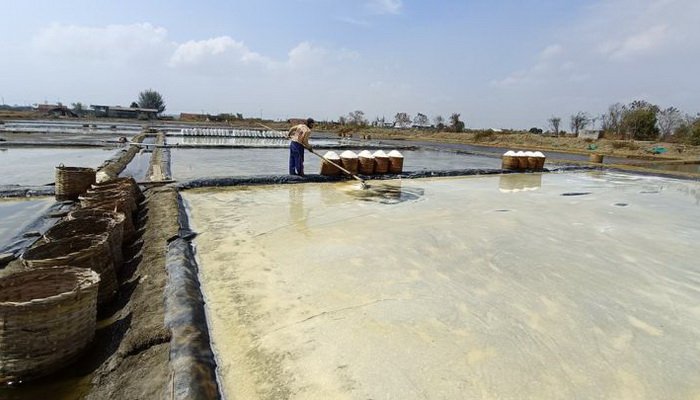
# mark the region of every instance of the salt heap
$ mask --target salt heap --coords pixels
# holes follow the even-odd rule
[[[375,162],[374,157],[371,152],[367,150],[364,150],[359,153],[359,173],[366,175],[370,175],[374,173],[375,166]]]
[[[402,172],[404,159],[402,154],[398,150],[393,150],[388,153],[389,161],[389,173],[399,174]]]
[[[384,174],[388,172],[389,166],[389,158],[387,154],[382,150],[378,150],[373,153],[375,164],[375,171],[373,171],[377,174]]]
[[[515,152],[511,150],[510,150],[503,154],[502,159],[502,169],[514,170],[518,169],[519,165]]]
[[[527,157],[523,151],[519,151],[515,153],[515,157],[517,158],[518,164],[518,168],[522,170],[526,169],[528,168],[528,164]]]
[[[343,167],[353,174],[358,174],[358,168],[359,160],[357,154],[350,150],[346,150],[340,154],[341,163]]]
[[[340,165],[341,163],[340,157],[333,151],[329,151],[324,154],[323,158],[331,162],[325,162],[325,161],[321,163],[321,172],[320,170],[321,175],[330,176],[340,175],[341,171],[340,169],[333,166],[332,164]]]

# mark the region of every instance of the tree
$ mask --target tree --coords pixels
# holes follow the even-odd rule
[[[456,113],[452,113],[450,117],[450,125],[451,129],[455,132],[461,132],[463,131],[465,126],[464,122],[460,120],[460,115],[462,114]]]
[[[554,133],[554,134],[558,136],[560,132],[559,130],[560,128],[561,118],[559,117],[551,116],[547,121],[549,125]]]
[[[677,108],[673,107],[669,107],[659,111],[657,117],[657,124],[661,135],[663,139],[668,139],[683,122],[683,118],[681,112]]]
[[[571,129],[577,137],[579,132],[591,123],[592,119],[591,119],[590,115],[583,111],[579,111],[579,112],[571,116],[570,125]]]
[[[637,140],[653,140],[657,138],[659,133],[657,126],[657,114],[659,110],[658,106],[649,103],[645,101],[638,100],[629,104],[623,116],[622,122],[623,130],[627,132],[628,137]]]
[[[350,112],[348,115],[348,122],[353,125],[360,126],[364,126],[367,124],[367,120],[364,117],[364,112],[360,110],[355,110],[357,111]]]
[[[428,117],[425,114],[419,113],[414,117],[413,124],[420,127],[424,127],[429,125],[429,121]]]
[[[542,129],[535,127],[533,127],[529,129],[529,133],[536,134],[541,134],[543,133]]]
[[[382,117],[376,117],[374,121],[372,123],[373,126],[378,127],[384,127],[385,123],[385,119],[382,115]]]
[[[444,119],[441,115],[438,115],[434,117],[434,123],[436,127],[438,130],[439,131],[443,130],[445,128]]]
[[[410,127],[411,122],[411,118],[410,115],[404,112],[400,112],[395,115],[394,119],[395,123],[395,126],[399,128],[406,128]]]
[[[157,114],[161,113],[166,109],[166,105],[160,93],[152,89],[148,89],[139,93],[138,102],[139,108],[158,109]]]
[[[82,113],[84,111],[84,107],[82,103],[80,102],[76,102],[71,104],[71,107],[74,112],[78,114]]]
[[[139,104],[136,102],[132,102],[130,106],[130,108],[139,108]]]
[[[347,123],[347,118],[344,116],[340,116],[338,120],[338,123],[341,125],[346,125]]]
[[[616,137],[620,138],[623,132],[622,127],[622,120],[624,115],[626,111],[626,106],[620,103],[616,103],[611,105],[610,105],[607,112],[601,116],[601,129],[606,133],[612,133]]]

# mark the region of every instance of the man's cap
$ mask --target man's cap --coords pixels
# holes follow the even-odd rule
[[[308,125],[315,124],[315,122],[313,118],[307,118],[306,123]]]

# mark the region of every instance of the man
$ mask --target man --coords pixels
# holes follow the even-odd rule
[[[290,175],[295,175],[304,176],[304,171],[303,167],[304,159],[304,148],[312,151],[309,141],[310,134],[315,122],[312,118],[308,118],[305,124],[299,124],[291,127],[286,137],[291,140],[290,145],[289,172]]]

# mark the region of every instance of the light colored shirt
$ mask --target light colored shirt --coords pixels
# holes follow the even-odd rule
[[[291,140],[299,143],[308,148],[309,147],[309,137],[312,130],[305,124],[299,124],[292,127],[287,134],[287,138]]]

